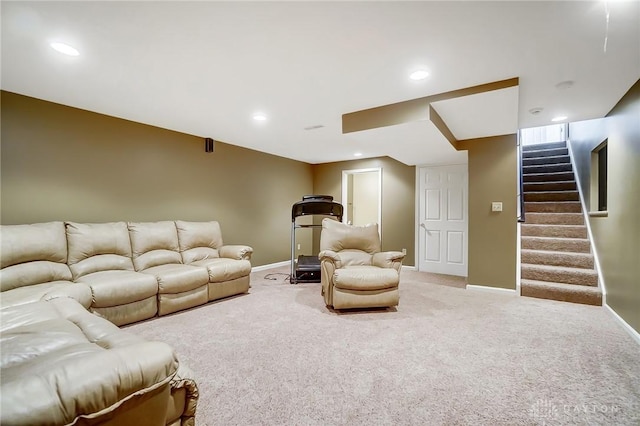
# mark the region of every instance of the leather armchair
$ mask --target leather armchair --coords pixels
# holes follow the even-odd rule
[[[336,309],[391,307],[399,304],[399,275],[404,253],[397,251],[381,252],[381,245],[377,224],[362,226],[354,226],[341,223],[325,217],[322,222],[322,228],[320,240],[320,249],[322,294],[327,305]]]

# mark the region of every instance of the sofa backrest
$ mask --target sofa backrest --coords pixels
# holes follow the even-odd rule
[[[337,252],[345,250],[358,250],[363,251],[371,255],[380,252],[381,248],[381,244],[378,229],[378,225],[374,223],[363,226],[348,225],[325,217],[322,221],[322,229],[320,239],[320,250],[331,250]]]
[[[109,270],[134,270],[131,255],[131,246],[126,222],[98,223],[90,224],[66,222],[66,232],[68,248],[68,264],[75,279],[91,273]]]
[[[161,221],[159,222],[142,222],[136,223],[130,222],[128,226],[132,252],[133,262],[136,271],[143,270],[154,266],[166,264],[181,264],[182,260],[179,251],[178,236],[175,223],[172,221]]]
[[[178,236],[179,248],[182,257],[182,261],[187,264],[196,261],[220,257],[218,249],[223,246],[220,226],[218,221],[200,222],[175,221]]]
[[[72,274],[66,263],[67,259],[67,245],[64,222],[50,222],[46,223],[23,225],[2,225],[0,229],[1,250],[0,255],[1,268],[0,273],[0,290],[4,291],[20,287],[61,280],[72,280]]]

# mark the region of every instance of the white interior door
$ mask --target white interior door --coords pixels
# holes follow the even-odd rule
[[[461,276],[467,276],[468,266],[468,189],[467,164],[462,165],[436,166],[420,167],[419,172],[419,220],[418,224],[419,244],[419,270],[429,272]]]

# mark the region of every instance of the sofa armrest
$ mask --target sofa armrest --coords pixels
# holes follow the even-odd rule
[[[48,301],[59,298],[71,298],[77,301],[87,310],[91,307],[93,300],[93,294],[90,286],[84,283],[77,282],[79,283],[71,283],[68,285],[54,289],[46,293],[41,300]]]
[[[250,260],[253,252],[253,248],[249,246],[243,245],[224,245],[218,249],[220,257],[225,258],[229,258],[239,260]]]
[[[195,426],[195,420],[196,408],[199,396],[199,392],[195,380],[193,372],[181,362],[176,373],[170,382],[171,390],[171,396],[172,400],[178,398],[182,400],[173,401],[167,414],[166,425]],[[176,407],[180,409],[178,412],[175,412]]]
[[[338,253],[331,250],[323,250],[317,255],[321,261],[321,293],[324,297],[325,303],[328,306],[332,306],[333,302],[333,276],[336,269],[342,267],[342,262]]]
[[[318,257],[321,261],[322,262],[330,262],[334,264],[334,268],[341,268],[342,266],[341,258],[337,252],[330,250],[324,250],[319,252]]]
[[[383,252],[375,253],[372,258],[372,264],[375,266],[385,268],[395,268],[398,272],[400,268],[405,255],[403,252],[397,251],[389,251]]]

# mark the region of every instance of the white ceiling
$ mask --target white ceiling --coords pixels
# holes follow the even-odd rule
[[[428,120],[346,134],[341,133],[341,114],[519,76],[518,88],[445,101],[434,105],[456,137],[464,138],[495,134],[508,129],[546,125],[554,115],[567,115],[571,121],[603,117],[640,76],[640,2],[585,2],[561,1],[537,2],[433,2],[321,2],[1,2],[2,26],[1,89],[225,142],[311,163],[352,159],[357,150],[365,157],[389,155],[409,165],[458,160],[467,154],[455,152]],[[47,44],[54,40],[70,43],[82,53],[77,57],[66,57],[52,50]],[[426,66],[432,75],[420,82],[409,81],[408,73],[420,66]],[[267,122],[257,123],[250,116],[258,110],[268,115]],[[569,79],[576,83],[569,89],[558,89],[555,84]],[[527,111],[538,106],[545,110],[536,116]],[[315,125],[325,126],[312,131],[303,128]],[[605,10],[610,10],[608,30]]]

